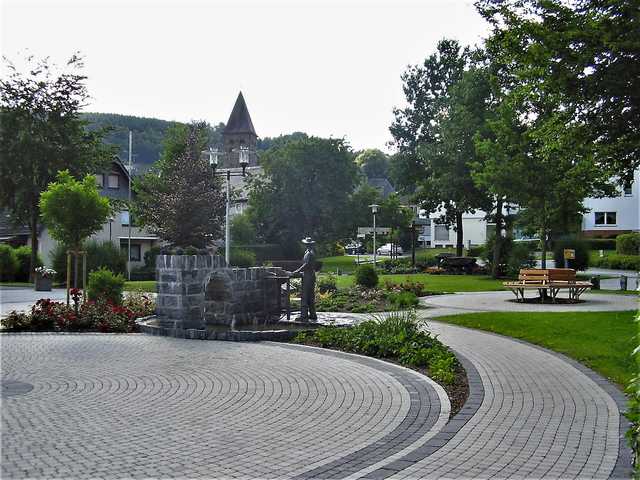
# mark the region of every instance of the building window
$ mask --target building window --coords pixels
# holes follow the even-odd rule
[[[141,245],[136,243],[131,243],[131,250],[130,261],[137,262],[142,260],[141,251]],[[121,250],[126,254],[128,250],[128,240],[121,240]]]
[[[119,175],[115,174],[112,174],[108,175],[108,187],[112,189],[118,189],[119,187]]]
[[[616,225],[617,221],[617,217],[616,212],[595,212],[595,225]]]
[[[131,226],[135,226],[135,218],[130,215],[129,211],[122,211],[121,213],[120,211],[121,221],[121,225],[124,226],[129,226],[130,218],[131,220]]]
[[[103,188],[104,186],[104,175],[102,174],[97,174],[96,177],[96,184],[99,188]]]
[[[444,225],[436,225],[435,228],[435,241],[448,241],[449,239],[449,231],[448,226]]]
[[[632,182],[626,182],[623,187],[624,196],[632,196]]]

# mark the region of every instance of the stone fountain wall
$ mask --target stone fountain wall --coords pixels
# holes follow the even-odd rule
[[[283,274],[283,270],[277,267],[225,268],[223,257],[215,256],[189,255],[159,255],[156,260],[158,297],[156,303],[156,313],[161,323],[171,322],[184,329],[204,329],[208,325],[255,325],[275,322],[279,318],[274,314],[278,307],[280,291],[278,283],[270,278],[275,274]]]

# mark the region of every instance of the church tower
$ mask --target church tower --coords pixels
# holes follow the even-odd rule
[[[245,147],[249,149],[249,167],[253,167],[257,166],[256,146],[257,136],[245,101],[241,91],[240,91],[223,133],[223,147],[225,155],[222,168],[234,168],[239,167],[239,155],[238,151],[241,147]]]

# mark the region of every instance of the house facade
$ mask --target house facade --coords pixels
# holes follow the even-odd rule
[[[95,175],[100,194],[111,199],[124,201],[128,200],[131,177],[126,167],[117,157],[111,162],[111,169]],[[108,241],[112,243],[126,253],[128,251],[130,214],[128,210],[120,210],[103,225],[101,230],[91,236],[90,240],[102,243]],[[131,228],[131,254],[130,258],[131,268],[135,268],[144,265],[144,254],[160,242],[160,238],[133,224]],[[53,253],[57,247],[57,241],[52,238],[44,225],[38,234],[38,251],[45,265],[52,266]],[[26,236],[24,244],[30,245],[30,239]]]

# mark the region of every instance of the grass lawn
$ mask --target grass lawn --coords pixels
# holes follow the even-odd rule
[[[25,282],[0,282],[0,286],[9,287],[26,287],[33,288],[34,284],[33,283]]]
[[[384,285],[385,281],[397,283],[409,281],[422,283],[427,291],[436,292],[462,292],[491,291],[504,290],[502,284],[503,280],[496,280],[488,276],[482,275],[435,275],[420,273],[418,274],[402,274],[380,275],[379,278],[380,285]],[[336,277],[338,289],[348,288],[354,284],[354,275],[343,275]]]
[[[575,359],[621,386],[625,385],[636,372],[636,367],[631,355],[634,345],[633,337],[637,334],[637,325],[634,321],[635,312],[631,311],[621,312],[574,312],[532,313],[516,312],[500,313],[488,312],[439,317],[437,321],[498,333],[527,341],[567,355]]]
[[[152,280],[153,281],[129,281],[125,282],[124,290],[126,291],[149,292],[156,293],[156,281]]]

